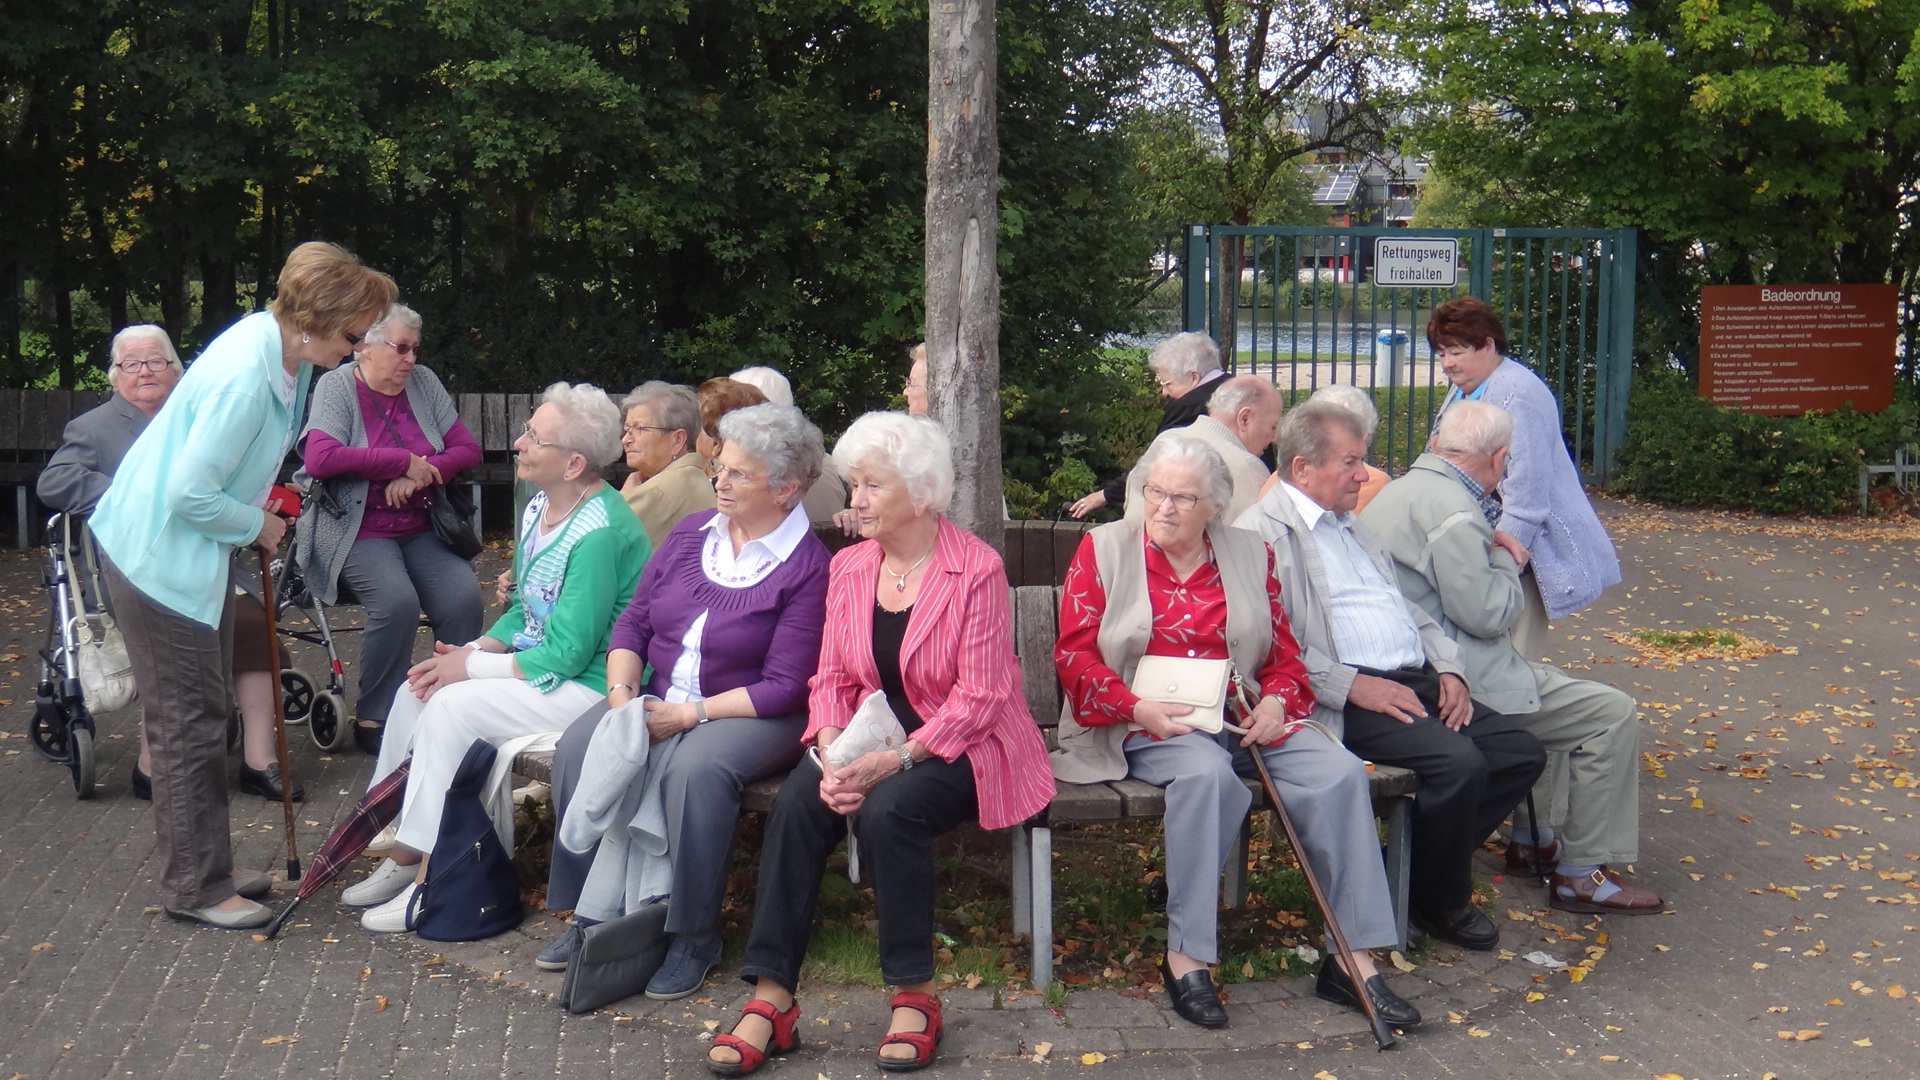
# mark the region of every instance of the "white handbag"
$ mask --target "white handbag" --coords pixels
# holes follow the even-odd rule
[[[1219,733],[1223,729],[1226,694],[1232,667],[1230,660],[1147,655],[1140,657],[1129,688],[1135,695],[1148,701],[1191,706],[1192,713],[1172,718],[1178,724],[1209,734]],[[1139,725],[1130,725],[1132,730],[1139,730]]]
[[[130,660],[123,637],[111,615],[103,610],[90,618],[84,613],[75,615],[70,625],[77,669],[86,706],[90,714],[99,715],[124,709],[135,701],[137,693]],[[70,568],[76,551],[84,550],[88,585],[94,597],[104,600],[105,590],[93,544],[84,530],[75,530],[71,515],[63,515],[63,523]],[[75,545],[75,531],[80,533],[80,548]],[[100,628],[97,634],[92,627],[95,620]]]

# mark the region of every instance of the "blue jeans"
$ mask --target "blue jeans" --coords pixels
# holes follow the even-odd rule
[[[414,636],[423,609],[437,639],[456,646],[477,638],[483,630],[483,607],[480,586],[471,563],[452,553],[430,530],[402,538],[359,538],[352,544],[339,578],[368,613],[360,654],[361,669],[355,715],[362,720],[384,721],[395,694],[412,663]]]

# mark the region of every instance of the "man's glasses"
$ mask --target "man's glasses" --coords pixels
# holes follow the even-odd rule
[[[155,357],[143,360],[133,359],[118,361],[115,366],[121,371],[129,374],[136,373],[143,370],[153,372],[161,371],[171,366],[171,361],[163,357]]]
[[[1147,503],[1156,506],[1170,501],[1177,510],[1183,513],[1192,511],[1198,505],[1199,497],[1193,494],[1169,492],[1152,484],[1146,484],[1143,493]]]

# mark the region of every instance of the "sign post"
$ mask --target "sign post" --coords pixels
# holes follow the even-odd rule
[[[1892,406],[1898,323],[1898,287],[1889,283],[1842,285],[1708,286],[1702,288],[1699,394],[1717,404],[1759,414],[1788,415],[1837,410],[1849,404],[1859,412],[1880,412]]]

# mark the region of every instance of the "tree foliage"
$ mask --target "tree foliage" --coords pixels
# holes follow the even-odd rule
[[[1415,136],[1465,210],[1503,205],[1556,218],[1528,224],[1638,226],[1646,232],[1644,284],[1652,287],[1653,352],[1692,362],[1699,284],[1776,282],[1895,282],[1913,292],[1917,265],[1909,208],[1920,173],[1920,114],[1915,107],[1920,2],[1911,0],[1655,0],[1542,4],[1521,0],[1427,0],[1404,8],[1391,29],[1420,76],[1426,115]]]
[[[535,389],[552,379],[589,380],[618,390],[650,376],[693,381],[759,362],[786,370],[807,410],[831,431],[862,410],[889,405],[920,326],[927,36],[924,0],[525,0],[357,0],[172,0],[142,5],[43,0],[0,10],[0,384],[74,381],[74,358],[99,357],[110,329],[136,318],[164,322],[188,354],[240,313],[265,303],[284,252],[306,238],[336,239],[393,276],[425,318],[429,360],[456,389]],[[1001,2],[1003,360],[1010,393],[1008,465],[1043,475],[1054,442],[1090,422],[1068,405],[1097,378],[1100,342],[1128,323],[1149,245],[1127,211],[1135,176],[1115,105],[1135,93],[1145,35],[1134,16],[1088,0]]]

